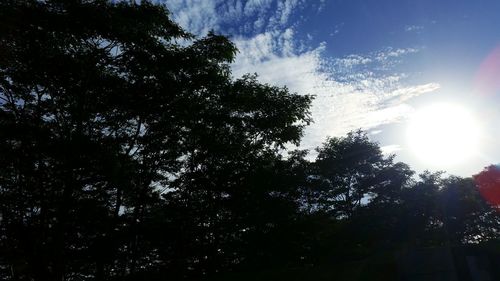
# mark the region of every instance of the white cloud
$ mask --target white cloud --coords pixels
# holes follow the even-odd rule
[[[367,130],[381,125],[403,120],[408,114],[412,112],[412,107],[403,102],[387,102],[395,97],[401,100],[405,100],[413,96],[431,91],[438,87],[438,85],[426,85],[421,87],[402,89],[398,89],[398,84],[393,82],[394,77],[383,77],[381,78],[365,79],[339,83],[334,81],[326,82],[324,87],[316,89],[315,93],[317,97],[313,105],[313,116],[316,122],[307,129],[307,134],[303,145],[307,148],[313,148],[320,144],[323,139],[327,136],[338,136],[343,135],[352,130],[360,128]]]
[[[382,145],[381,150],[384,155],[390,155],[396,153],[398,151],[402,150],[401,146],[396,144],[392,144],[394,145],[389,145],[383,146]]]
[[[273,0],[250,0],[245,3],[244,11],[246,16],[250,16],[260,11],[265,10],[271,7]]]
[[[378,52],[376,58],[379,61],[387,61],[387,59],[392,58],[398,58],[408,54],[410,54],[418,52],[418,50],[414,48],[398,48],[400,49],[387,48],[386,50]]]
[[[171,12],[174,20],[187,30],[197,35],[205,35],[209,30],[213,29],[223,33],[234,33],[234,31],[242,33],[256,34],[260,32],[273,31],[290,26],[289,22],[293,14],[301,10],[306,4],[307,0],[250,0],[246,1],[238,0],[157,0],[157,2],[164,3]],[[235,29],[233,23],[236,21],[240,22],[239,27]],[[319,6],[324,5],[321,2]]]
[[[291,91],[303,94],[312,94],[316,96],[311,109],[314,123],[306,129],[302,147],[310,149],[320,145],[327,136],[339,136],[356,129],[372,129],[378,126],[402,120],[413,110],[406,102],[415,96],[434,91],[440,87],[437,83],[430,83],[409,86],[405,82],[406,74],[387,70],[391,70],[406,57],[419,51],[413,48],[389,48],[367,54],[354,54],[339,58],[328,58],[325,54],[325,43],[315,47],[305,46],[295,38],[297,31],[294,24],[290,22],[293,14],[306,5],[306,0],[249,0],[244,3],[238,0],[227,1],[219,0],[166,0],[167,6],[173,11],[174,19],[194,34],[202,34],[212,28],[224,32],[224,25],[230,22],[239,21],[239,27],[234,28],[233,39],[240,51],[232,67],[234,77],[240,77],[246,73],[258,73],[261,82],[288,87]],[[376,70],[384,70],[388,74],[379,74]]]
[[[407,25],[409,26],[405,26],[405,31],[410,32],[417,32],[417,33],[423,30],[424,28],[423,26],[417,25]]]
[[[164,2],[172,13],[174,20],[185,29],[195,34],[206,34],[211,29],[219,29],[220,19],[217,15],[217,1],[197,0],[167,0],[158,2]]]
[[[437,90],[440,86],[435,83],[430,83],[418,85],[404,86],[405,74],[397,74],[382,76],[378,76],[371,72],[366,70],[353,71],[357,66],[370,64],[379,64],[390,65],[392,61],[406,55],[417,51],[413,49],[389,49],[383,52],[376,52],[370,55],[352,55],[327,61],[323,59],[324,45],[304,53],[283,52],[284,46],[290,45],[291,37],[282,33],[264,33],[249,39],[240,38],[235,41],[241,52],[233,66],[233,75],[238,77],[246,73],[258,72],[260,82],[281,86],[285,85],[292,91],[305,94],[312,94],[316,96],[312,109],[313,116],[315,123],[308,127],[303,142],[303,147],[310,149],[316,147],[328,136],[339,136],[357,128],[367,129],[402,120],[413,110],[406,102],[416,96]]]
[[[341,24],[336,24],[333,29],[333,31],[328,35],[333,36],[334,36],[339,33],[341,32],[341,30],[343,27],[345,23],[343,22],[339,23]]]
[[[283,25],[287,23],[288,19],[291,15],[293,10],[297,8],[298,6],[303,4],[304,0],[285,0],[283,1],[278,1],[277,4],[277,12],[271,19],[271,23],[273,23],[276,25]]]
[[[374,60],[370,58],[359,55],[349,55],[345,57],[338,59],[335,60],[335,66],[338,67],[346,69],[351,69],[356,66],[363,65],[370,63]]]

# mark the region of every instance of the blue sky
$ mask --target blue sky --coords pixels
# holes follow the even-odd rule
[[[322,143],[327,136],[341,136],[351,130],[361,128],[370,133],[372,139],[379,142],[386,153],[397,153],[397,159],[408,163],[419,172],[425,168],[446,170],[454,174],[468,176],[479,171],[487,164],[500,162],[500,150],[495,146],[500,136],[495,121],[500,120],[498,115],[499,101],[496,93],[478,93],[477,80],[480,67],[491,52],[500,46],[500,0],[483,1],[379,0],[320,0],[316,1],[294,0],[166,0],[162,1],[170,10],[174,19],[184,28],[201,37],[210,30],[227,35],[237,44],[240,52],[232,67],[234,76],[257,72],[262,82],[288,87],[297,93],[317,95],[312,107],[314,122],[306,131],[301,148],[313,149]],[[479,115],[485,133],[480,155],[464,164],[447,167],[434,167],[417,160],[407,146],[404,133],[409,116],[420,107],[434,101],[450,101],[464,105]],[[500,64],[498,58],[492,64]]]

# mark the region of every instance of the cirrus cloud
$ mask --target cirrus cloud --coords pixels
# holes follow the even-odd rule
[[[436,83],[412,84],[407,83],[407,74],[394,71],[395,67],[409,56],[419,52],[418,48],[387,48],[366,54],[353,54],[341,57],[329,57],[326,51],[326,44],[322,43],[312,46],[308,45],[311,40],[305,42],[297,39],[297,24],[300,20],[293,15],[311,4],[304,0],[252,0],[246,1],[234,0],[230,1],[214,0],[165,0],[165,4],[172,11],[174,19],[182,26],[195,34],[202,35],[212,29],[225,34],[229,33],[240,51],[232,66],[234,78],[240,77],[247,73],[258,73],[260,82],[289,87],[290,91],[317,96],[311,108],[314,123],[306,129],[302,147],[310,149],[320,145],[327,136],[339,136],[357,128],[368,129],[403,120],[412,111],[412,107],[407,103],[411,98],[437,90],[440,86]]]

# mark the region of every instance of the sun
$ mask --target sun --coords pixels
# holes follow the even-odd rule
[[[437,103],[419,109],[411,116],[407,130],[408,145],[417,158],[426,164],[441,168],[463,163],[477,154],[479,148],[481,135],[479,124],[472,113],[465,108],[456,104],[448,103]]]

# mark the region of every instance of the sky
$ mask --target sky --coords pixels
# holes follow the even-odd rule
[[[365,130],[372,140],[379,142],[385,154],[396,153],[396,161],[404,161],[419,173],[425,169],[446,171],[451,174],[467,176],[480,172],[483,167],[500,162],[500,149],[496,142],[500,137],[499,117],[500,93],[500,1],[394,0],[246,0],[161,0],[172,13],[173,19],[185,29],[200,37],[211,30],[230,37],[240,50],[232,67],[235,79],[247,73],[258,73],[260,82],[287,87],[293,92],[316,95],[311,108],[314,123],[307,128],[300,148],[313,151],[329,137],[343,136],[348,132],[359,128]],[[427,159],[423,161],[409,145],[408,128],[413,116],[422,108],[435,103],[455,104],[467,109],[476,120],[477,131],[458,124],[455,130],[460,131],[449,142],[460,144],[460,140],[477,133],[479,141],[473,155],[456,163],[443,163]],[[422,136],[430,138],[444,138],[448,137],[423,132]],[[468,148],[455,147],[457,155]]]

